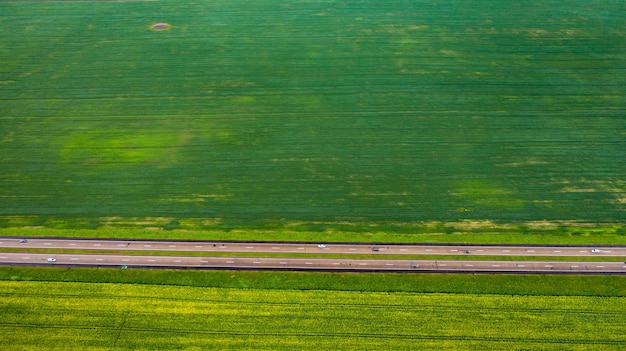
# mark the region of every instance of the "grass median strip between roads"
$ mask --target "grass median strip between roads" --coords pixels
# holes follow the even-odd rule
[[[374,254],[347,254],[299,253],[261,252],[217,252],[195,251],[155,251],[133,250],[87,250],[65,249],[38,249],[6,248],[1,250],[2,252],[43,253],[47,253],[53,256],[56,254],[76,254],[80,255],[93,254],[126,255],[151,256],[178,256],[201,257],[256,257],[279,258],[318,258],[382,260],[465,260],[469,261],[473,260],[488,261],[561,261],[584,262],[617,262],[626,261],[626,257],[620,257],[600,255],[596,256],[503,256],[477,255],[470,254],[460,255],[412,255]]]

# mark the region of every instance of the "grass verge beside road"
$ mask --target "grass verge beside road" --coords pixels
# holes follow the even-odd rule
[[[220,231],[113,229],[90,229],[14,228],[0,228],[0,236],[25,237],[99,238],[107,239],[166,240],[208,240],[241,241],[288,241],[321,242],[406,243],[433,243],[527,245],[525,244],[550,245],[626,245],[626,234],[622,234],[625,227],[617,225],[602,227],[565,227],[546,229],[538,229],[528,232],[519,228],[510,228],[501,232],[494,231],[486,233],[482,232],[450,233],[439,232],[434,228],[429,232],[410,234],[402,234],[382,232],[325,232],[271,231]]]
[[[222,270],[212,271],[177,270],[113,269],[42,267],[0,267],[0,281],[80,282],[169,285],[222,288],[305,290],[329,290],[383,292],[451,293],[560,296],[601,296],[626,297],[626,277],[622,276],[539,275],[442,274],[352,273],[239,271]]]

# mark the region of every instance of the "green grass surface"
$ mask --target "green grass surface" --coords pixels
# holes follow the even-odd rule
[[[592,350],[621,350],[626,343],[623,333],[625,298],[568,296],[552,297],[462,294],[439,294],[274,290],[256,290],[217,288],[172,287],[145,285],[20,282],[2,281],[0,285],[0,328],[2,335],[0,344],[4,350],[31,349],[64,350],[70,349],[101,350],[207,349],[252,350],[353,350],[357,349],[378,350],[402,349],[421,350]]]
[[[313,232],[327,230],[409,232],[422,221],[492,220],[496,222],[563,221],[623,224],[626,207],[626,100],[624,8],[622,1],[590,0],[526,1],[522,2],[405,0],[312,2],[302,0],[206,1],[166,0],[145,2],[77,1],[1,1],[0,93],[0,226],[14,226],[17,217],[28,225],[105,228],[112,219],[138,224],[199,229],[287,229]],[[150,31],[151,24],[164,21],[172,24],[168,31]],[[165,224],[145,217],[164,217]]]
[[[515,227],[482,226],[468,231],[463,234],[457,233],[445,234],[446,226],[440,225],[435,227],[425,226],[410,234],[404,234],[385,232],[349,232],[335,231],[309,232],[281,230],[269,231],[258,231],[236,230],[230,231],[174,230],[110,229],[95,229],[0,228],[0,236],[15,237],[55,237],[78,238],[158,239],[181,240],[231,240],[248,241],[253,240],[276,241],[333,242],[409,243],[448,243],[471,244],[538,244],[587,245],[626,245],[625,226],[557,227],[534,229]]]
[[[209,253],[205,252],[149,251],[86,250],[42,249],[3,249],[1,253],[47,253],[51,256],[63,254],[97,254],[153,256],[171,256],[198,257],[253,257],[276,258],[304,258],[369,259],[392,260],[439,260],[500,261],[550,261],[573,262],[626,262],[626,257],[622,256],[545,256],[493,256],[470,254],[472,255],[396,255],[374,254],[327,254],[311,253],[307,254],[295,253],[273,253],[213,252]]]
[[[347,273],[276,272],[264,271],[233,271],[159,270],[95,268],[19,267],[0,267],[0,280],[17,281],[108,283],[167,285],[222,288],[296,290],[360,291],[364,292],[459,293],[482,294],[550,296],[587,296],[626,297],[626,276],[584,275],[561,275],[453,274]]]

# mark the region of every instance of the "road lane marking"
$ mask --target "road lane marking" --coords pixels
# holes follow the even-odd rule
[[[182,263],[182,260],[174,260],[175,263]]]
[[[554,253],[561,253],[561,250],[553,250]]]
[[[204,263],[208,263],[208,261],[206,260],[202,260],[199,262]]]
[[[546,265],[543,267],[548,268],[552,268],[555,266],[551,265]]]
[[[146,244],[142,246],[149,248],[147,247],[149,247],[153,246],[149,244]]]
[[[502,252],[506,252],[507,253],[511,252],[511,250],[505,249],[503,249]]]
[[[246,246],[246,249],[252,249],[255,247],[251,246]]]
[[[21,258],[25,259],[29,259],[32,257],[28,256],[24,256]]]
[[[125,247],[129,245],[130,244],[119,244],[116,246],[121,247]]]
[[[311,265],[314,263],[310,262],[305,262],[305,265]]]
[[[533,253],[536,251],[534,250],[527,250],[528,253]]]
[[[71,261],[76,261],[80,259],[77,258],[70,258]]]
[[[578,268],[581,266],[576,265],[572,265],[571,268]]]
[[[236,262],[232,261],[226,261],[227,264],[233,264]]]
[[[475,265],[471,264],[463,264],[463,266],[469,267],[473,267]]]
[[[99,243],[95,243],[94,246],[100,247],[102,245]]]
[[[358,265],[362,266],[369,265],[367,263],[359,263]]]
[[[273,250],[277,250],[281,248],[279,247],[272,247]]]
[[[386,266],[394,266],[394,264],[392,263],[386,263]]]
[[[425,249],[425,251],[430,252],[434,251],[431,249]]]
[[[96,261],[102,261],[105,259],[100,258],[96,258]]]
[[[501,267],[501,265],[497,264],[493,264],[492,267]]]
[[[342,263],[338,262],[334,262],[331,264],[335,265],[339,265]]]
[[[521,264],[519,264],[516,266],[522,268],[526,266],[522,264]]]
[[[168,247],[173,248],[177,247],[175,246],[177,245],[168,245]]]
[[[195,245],[195,248],[203,248],[203,246],[201,245]]]
[[[447,266],[447,264],[439,264],[439,266],[443,267]]]
[[[0,259],[7,259],[9,258],[5,256],[1,256],[3,257],[0,257]]]
[[[279,264],[283,264],[284,265],[288,264],[288,262],[282,261],[280,261]]]
[[[603,265],[598,265],[595,267],[600,268],[605,268],[605,266]]]
[[[259,261],[255,261],[252,263],[257,264],[261,264],[261,262]]]
[[[44,243],[44,245],[49,246],[53,244],[49,242],[45,242],[47,243]]]
[[[69,246],[75,246],[78,244],[73,243],[69,243]]]
[[[401,248],[401,249],[398,250],[404,252],[408,251],[409,250],[405,248]]]
[[[301,250],[305,250],[305,248],[303,247],[299,247],[296,249]]]
[[[148,262],[155,262],[157,261],[153,259],[149,259]]]
[[[354,251],[358,249],[355,248],[349,248],[350,251]]]

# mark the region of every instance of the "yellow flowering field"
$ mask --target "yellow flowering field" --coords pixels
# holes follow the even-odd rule
[[[626,298],[567,296],[530,296],[483,294],[437,294],[213,288],[147,285],[53,282],[22,282],[0,281],[0,349],[5,350],[257,350],[569,350],[623,350],[626,345],[624,330],[626,323]]]

